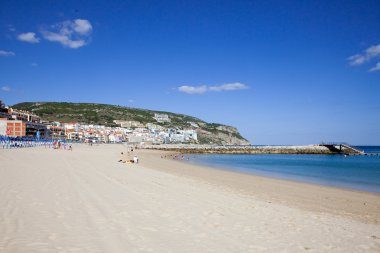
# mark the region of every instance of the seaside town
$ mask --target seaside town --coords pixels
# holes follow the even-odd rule
[[[148,123],[145,125],[137,121],[129,121],[115,120],[114,123],[120,127],[111,127],[100,125],[85,124],[78,122],[65,123],[44,121],[41,117],[32,112],[14,109],[6,105],[0,99],[0,137],[3,139],[10,139],[43,140],[69,142],[96,143],[114,143],[127,142],[131,144],[145,144],[149,145],[177,143],[197,143],[197,137],[196,124],[192,124],[193,129],[175,129],[171,128],[167,129],[154,123]],[[170,122],[170,117],[166,114],[155,114],[155,118],[152,118],[152,122]]]

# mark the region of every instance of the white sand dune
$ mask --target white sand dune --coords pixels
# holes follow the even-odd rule
[[[234,175],[243,182],[252,180],[251,184],[260,185],[259,181],[271,182],[271,192],[265,186],[249,190],[231,186],[229,181],[223,184],[225,173],[198,167],[202,173],[192,174],[190,165],[161,159],[157,152],[137,150],[142,164],[130,164],[118,163],[120,151],[125,151],[121,145],[104,145],[100,146],[74,146],[74,151],[54,150],[40,148],[13,150],[0,150],[0,252],[305,252],[380,252],[380,227],[377,213],[380,201],[379,195],[330,189],[326,187],[310,188],[305,185],[284,181]],[[324,194],[344,195],[346,200],[356,204],[358,196],[368,205],[368,209],[356,208],[354,213],[341,204],[339,211],[316,208],[320,199],[309,200],[308,207],[294,204],[303,200],[291,191],[292,187],[298,187],[299,192],[313,189],[323,189]],[[213,178],[220,176],[219,180],[209,180],[201,174],[210,172]]]

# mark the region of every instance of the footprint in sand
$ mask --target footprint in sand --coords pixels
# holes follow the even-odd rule
[[[214,217],[217,218],[215,217],[220,217],[224,216],[224,214],[214,211],[210,211],[205,213],[204,214],[208,216]]]

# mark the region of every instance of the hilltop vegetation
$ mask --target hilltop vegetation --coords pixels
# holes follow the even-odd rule
[[[194,124],[198,125],[197,131],[198,135],[199,143],[203,143],[243,145],[249,144],[247,140],[242,137],[236,128],[216,123],[208,123],[200,119],[191,116],[166,112],[141,109],[106,104],[84,103],[50,102],[25,102],[14,105],[13,108],[30,111],[40,116],[43,120],[50,121],[58,121],[63,123],[72,122],[78,122],[88,124],[96,124],[110,126],[117,126],[113,120],[130,121],[136,121],[142,124],[153,123],[161,126],[165,128],[174,128],[178,129],[191,128],[195,129]],[[155,113],[163,114],[167,114],[172,122],[157,123],[154,117]]]

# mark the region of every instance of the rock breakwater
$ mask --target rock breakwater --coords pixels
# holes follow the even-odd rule
[[[201,145],[193,145],[171,144],[164,144],[162,145],[156,145],[144,146],[145,149],[151,149],[168,151],[186,153],[225,154],[340,154],[340,152],[336,152],[331,150],[324,146],[315,145],[299,146],[223,146]]]

